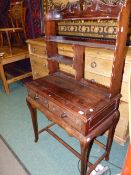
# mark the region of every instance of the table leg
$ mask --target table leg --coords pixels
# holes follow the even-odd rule
[[[119,111],[116,111],[114,115],[115,115],[115,118],[110,129],[109,129],[107,142],[106,149],[107,155],[105,156],[105,160],[109,161],[107,160],[109,160],[109,156],[111,148],[113,141],[115,130],[117,124],[119,120],[120,115]]]
[[[38,136],[38,127],[37,116],[37,112],[36,108],[33,107],[31,103],[27,100],[26,101],[31,114],[32,122],[35,136],[35,142],[37,142],[39,137]]]
[[[88,143],[80,143],[81,151],[81,175],[86,175],[87,169],[87,164],[89,156],[89,155],[91,148],[91,142],[86,142]]]
[[[5,91],[8,96],[10,92],[9,90],[9,87],[7,81],[4,70],[2,63],[0,63],[0,73],[3,85]]]

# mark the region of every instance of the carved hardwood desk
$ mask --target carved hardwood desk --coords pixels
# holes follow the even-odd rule
[[[31,114],[35,136],[35,141],[38,141],[38,137],[39,133],[46,131],[54,137],[81,160],[81,175],[89,175],[99,162],[104,159],[108,160],[116,126],[119,119],[119,113],[118,109],[121,95],[120,94],[125,57],[125,53],[124,51],[126,44],[130,13],[131,1],[127,0],[123,3],[119,2],[116,4],[109,3],[105,4],[98,0],[91,0],[89,4],[85,1],[81,0],[79,1],[67,4],[63,10],[57,10],[49,11],[45,17],[45,38],[48,61],[49,75],[31,82],[27,83],[28,94],[27,101]],[[118,25],[116,35],[116,39],[112,41],[104,41],[83,37],[83,38],[71,36],[58,36],[58,21],[67,20],[81,20],[92,20],[115,19]],[[110,49],[114,51],[114,57],[112,67],[112,73],[110,87],[105,87],[98,83],[88,80],[84,77],[85,47],[94,48],[99,48]],[[80,143],[81,153],[77,152],[54,133],[49,128],[55,124],[56,124],[62,128],[71,136],[75,137]],[[88,161],[90,151],[94,141],[105,150],[102,156],[93,164]],[[37,117],[36,113],[37,109],[44,113],[51,122],[53,123],[39,131],[38,128]],[[73,57],[63,55],[58,52],[58,43],[65,43],[72,46],[73,52]],[[60,63],[72,66],[75,71],[74,77],[64,72],[60,71],[59,66]],[[96,139],[97,137],[104,134],[108,130],[107,144],[105,146]]]
[[[77,82],[73,79],[60,73],[56,73],[34,81],[27,84],[28,93],[27,102],[31,112],[35,135],[35,141],[39,140],[38,139],[38,134],[42,132],[42,131],[46,131],[57,139],[63,143],[59,137],[57,136],[49,129],[52,125],[48,126],[41,131],[38,131],[37,117],[36,113],[36,109],[37,109],[44,113],[48,118],[50,120],[55,124],[57,124],[61,127],[66,130],[68,134],[76,138],[80,141],[81,149],[81,155],[75,151],[69,146],[64,143],[65,146],[74,153],[77,157],[81,159],[82,167],[81,174],[85,174],[85,170],[87,158],[88,151],[93,142],[96,137],[102,134],[109,129],[109,134],[107,143],[106,148],[101,144],[105,151],[105,152],[96,163],[94,166],[90,165],[90,173],[98,163],[104,158],[108,160],[112,142],[115,129],[117,123],[119,118],[119,113],[117,109],[120,96],[117,96],[110,100],[107,97],[109,94],[101,88],[102,89],[97,89],[94,85],[90,85],[87,83],[86,85],[81,82]]]

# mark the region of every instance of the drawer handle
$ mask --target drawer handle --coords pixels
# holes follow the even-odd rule
[[[34,48],[32,50],[34,54],[37,50],[35,49],[37,48]]]
[[[47,55],[47,50],[46,51],[45,49],[44,54]]]
[[[39,74],[38,72],[34,72],[34,76],[36,77],[40,75]]]
[[[37,95],[35,95],[34,100],[40,99],[39,98],[39,96]]]
[[[95,79],[91,79],[92,84],[93,83],[96,83],[96,80]]]
[[[47,68],[47,64],[45,63],[43,64],[44,68]]]
[[[44,104],[48,104],[48,100],[45,99],[44,102]]]
[[[91,65],[92,68],[94,68],[98,65],[97,64],[96,62],[92,62]]]
[[[67,116],[68,115],[64,112],[61,114],[61,118],[66,118]]]

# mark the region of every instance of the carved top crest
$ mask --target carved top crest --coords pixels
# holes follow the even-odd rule
[[[60,19],[64,19],[81,18],[91,18],[94,16],[100,18],[111,18],[113,19],[117,17],[123,4],[125,0],[61,0],[63,1],[57,0],[53,0],[52,2],[54,5],[55,9],[51,10],[48,14],[49,15],[48,18]]]
[[[69,5],[75,4],[81,2],[79,1],[84,2],[88,4],[90,4],[94,1],[92,0],[61,0],[63,1],[57,0],[52,0],[52,2],[55,8],[63,9],[67,7]],[[107,5],[116,5],[124,2],[124,0],[100,0],[98,1]]]

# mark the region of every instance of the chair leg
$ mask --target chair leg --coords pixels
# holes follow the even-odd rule
[[[9,89],[9,85],[8,85],[7,81],[4,70],[2,63],[0,63],[0,73],[3,85],[5,91],[8,96],[10,93]]]
[[[35,142],[39,141],[38,140],[38,127],[37,116],[37,112],[36,107],[35,109],[27,99],[26,101],[31,114],[32,122],[35,136]]]
[[[117,124],[119,120],[120,115],[119,111],[116,111],[114,115],[115,115],[115,118],[113,123],[110,129],[109,130],[107,141],[106,150],[107,154],[105,158],[105,160],[109,161],[107,160],[109,160],[109,156],[111,148],[113,141],[115,130]]]

